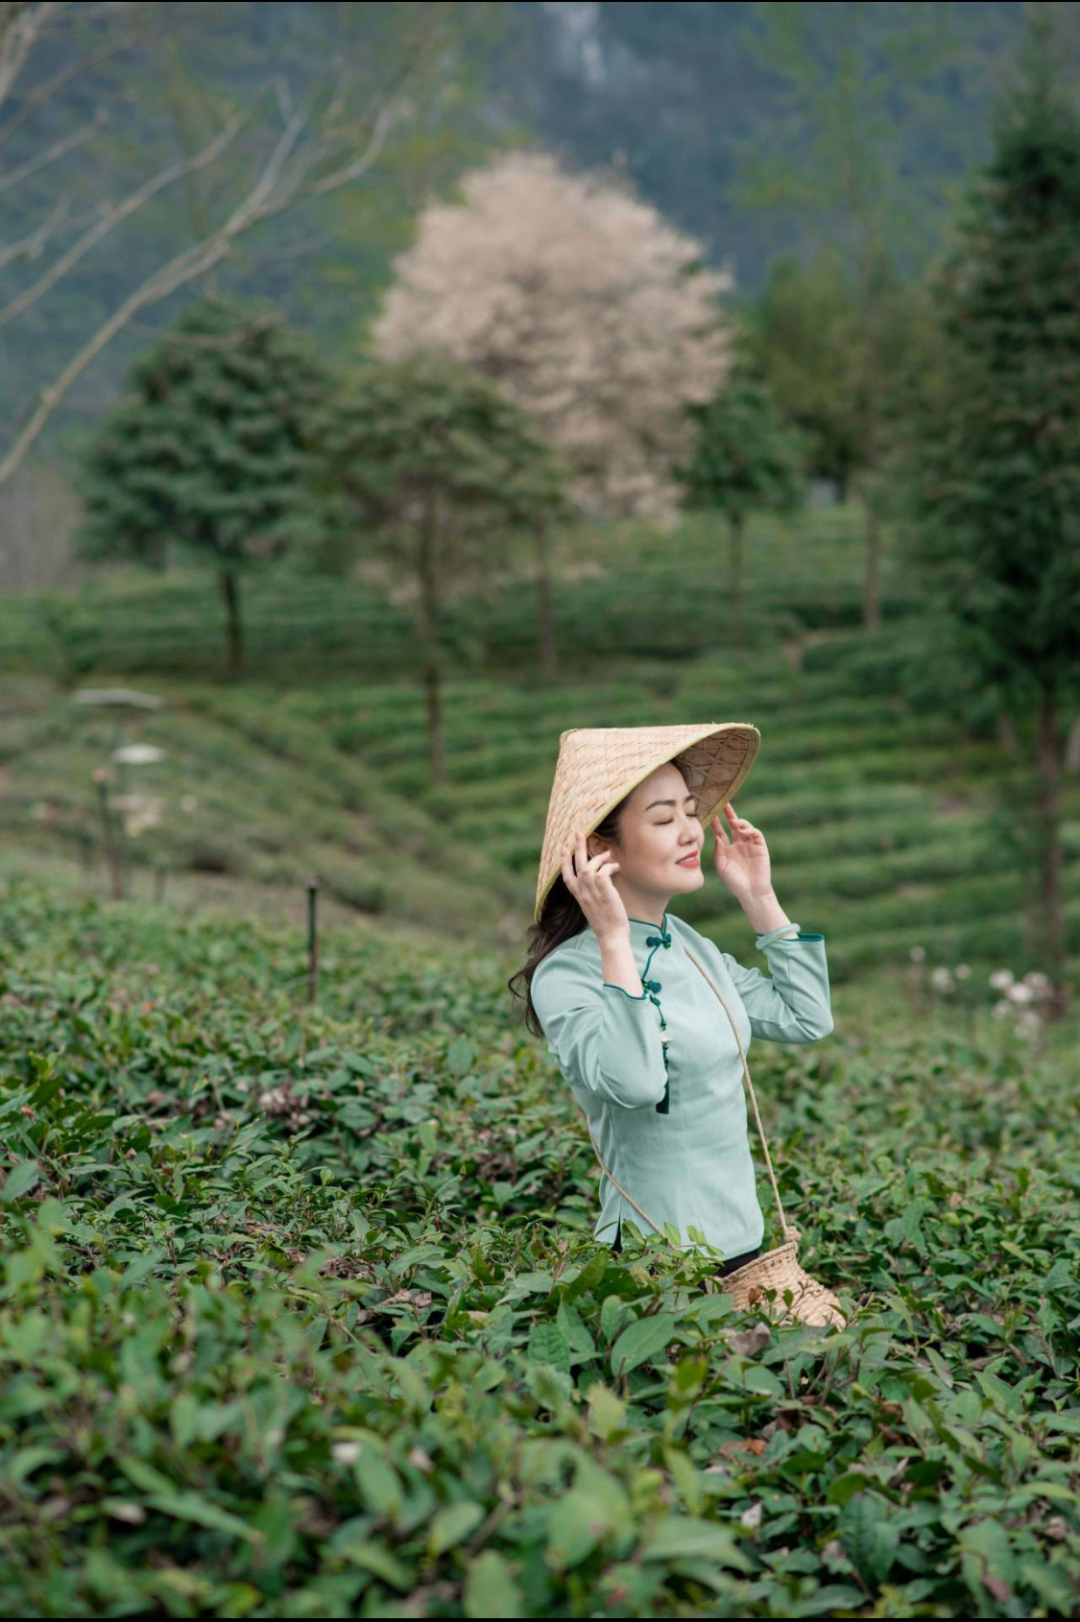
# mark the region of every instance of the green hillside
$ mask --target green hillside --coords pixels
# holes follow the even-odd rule
[[[779,896],[802,926],[826,933],[834,984],[856,984],[909,967],[912,947],[924,947],[929,962],[969,964],[987,1000],[986,970],[1030,968],[1023,880],[998,824],[997,781],[1006,763],[995,740],[968,737],[956,714],[928,713],[911,681],[913,639],[921,635],[918,602],[890,553],[885,573],[891,611],[873,638],[858,629],[859,510],[819,509],[794,526],[760,522],[748,537],[746,651],[735,651],[724,631],[724,535],[705,523],[689,523],[666,540],[629,528],[597,534],[587,568],[564,539],[555,596],[564,679],[539,680],[532,649],[533,591],[527,578],[492,583],[483,602],[462,599],[448,613],[448,647],[470,648],[475,660],[448,657],[445,691],[448,784],[429,782],[423,693],[415,677],[413,642],[388,611],[380,639],[346,639],[351,587],[309,581],[306,593],[280,580],[248,595],[252,679],[235,687],[215,679],[216,601],[190,577],[120,580],[70,607],[73,645],[89,655],[81,675],[11,673],[0,699],[0,861],[17,869],[36,854],[81,872],[80,826],[92,842],[84,881],[100,893],[104,878],[92,768],[106,761],[117,735],[114,715],[73,704],[71,686],[142,686],[165,700],[161,713],[125,723],[127,737],[163,747],[168,759],[141,779],[168,802],[163,823],[130,843],[138,889],[151,893],[151,863],[168,865],[167,895],[228,894],[246,912],[264,889],[302,903],[301,887],[317,873],[327,902],[387,922],[518,950],[529,918],[558,735],[565,727],[738,719],[755,723],[763,746],[737,807],[766,832]],[[706,865],[705,888],[678,903],[679,913],[737,955],[749,945],[743,916]],[[1074,968],[1080,951],[1080,780],[1064,780],[1067,918]],[[43,603],[30,597],[0,614],[0,637],[42,627]],[[139,630],[129,642],[116,629],[125,615]]]

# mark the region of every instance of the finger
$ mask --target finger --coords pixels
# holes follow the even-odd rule
[[[724,827],[719,815],[714,815],[712,822],[712,826],[718,846],[722,841],[727,846],[730,842],[727,831]]]
[[[564,846],[562,856],[562,869],[564,881],[571,893],[577,895],[577,879],[573,872],[572,861],[569,848]]]

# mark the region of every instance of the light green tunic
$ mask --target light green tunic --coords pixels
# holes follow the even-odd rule
[[[807,1044],[833,1031],[824,935],[801,933],[790,939],[776,938],[796,924],[755,936],[771,975],[743,966],[687,923],[665,911],[662,923],[630,919],[632,950],[645,989],[636,997],[603,980],[599,940],[590,925],[548,954],[534,972],[530,992],[550,1050],[587,1119],[603,1159],[617,1180],[657,1224],[673,1223],[685,1248],[694,1244],[686,1229],[693,1225],[728,1258],[760,1246],[765,1232],[748,1137],[748,1099],[735,1033],[720,1001],[683,949],[688,944],[723,995],[737,1023],[753,1076],[752,1039]],[[614,1245],[620,1221],[632,1220],[647,1234],[653,1231],[604,1175],[595,1238]],[[766,1134],[775,1118],[767,1097],[758,1097]]]

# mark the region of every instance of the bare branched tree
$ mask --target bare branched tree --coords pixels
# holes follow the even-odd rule
[[[263,79],[246,107],[222,119],[212,138],[197,151],[147,177],[120,200],[94,209],[71,243],[0,308],[0,330],[24,316],[117,227],[177,183],[218,163],[246,127],[252,126],[263,147],[254,179],[215,225],[132,287],[28,404],[25,419],[9,446],[0,448],[0,488],[11,479],[66,394],[110,341],[142,312],[208,272],[227,257],[240,238],[268,220],[369,177],[396,126],[407,128],[420,112],[423,98],[413,95],[413,83],[428,66],[438,71],[449,7],[421,3],[401,10],[402,23],[387,61],[374,76],[355,50],[341,49],[328,91],[314,96],[308,110],[296,106],[287,76],[276,72]],[[43,108],[65,94],[80,77],[122,51],[145,47],[191,24],[201,5],[167,6],[133,3],[82,5],[63,0],[10,0],[0,5],[0,150]],[[100,106],[75,127],[0,174],[0,199],[92,142],[110,115]],[[71,219],[72,200],[61,196],[20,240],[0,244],[0,268],[42,260]],[[21,82],[33,79],[35,52],[51,61],[68,42],[74,44],[71,59],[20,94]],[[278,127],[267,134],[255,120],[268,102]],[[359,107],[351,105],[358,85],[362,85]]]

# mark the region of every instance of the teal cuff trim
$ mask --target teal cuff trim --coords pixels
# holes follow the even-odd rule
[[[786,924],[766,932],[758,932],[755,937],[755,942],[759,949],[766,947],[792,930],[799,931],[801,927],[796,921],[792,920]],[[788,938],[797,938],[788,934]]]
[[[638,996],[631,994],[621,987],[608,982],[603,982],[602,985],[606,988],[619,990],[622,994],[630,1000],[645,1001],[647,994],[645,990]]]
[[[781,936],[774,940],[768,940],[758,943],[763,950],[771,946],[781,944],[793,944],[800,940],[825,940],[825,934],[801,932],[794,936]]]

